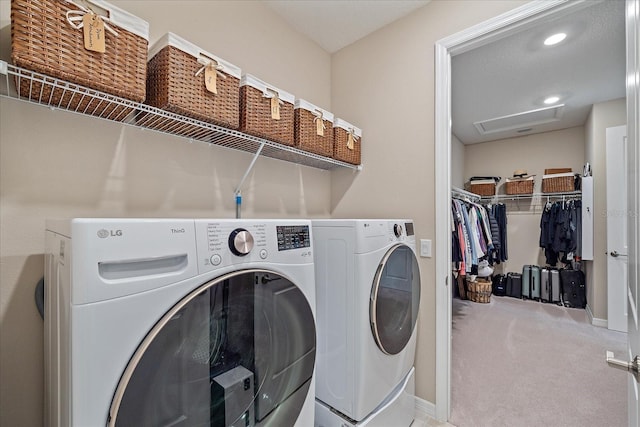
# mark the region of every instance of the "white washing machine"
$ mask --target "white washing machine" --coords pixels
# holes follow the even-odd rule
[[[301,220],[77,219],[71,221],[47,223],[46,242],[45,305],[45,418],[47,426],[290,426],[307,427],[314,423],[314,369],[316,347],[314,270],[310,222]]]
[[[415,252],[415,238],[412,220],[314,220],[313,227],[315,260],[318,346],[316,376],[316,427],[369,426],[410,426],[415,413],[415,396],[414,365],[416,342],[416,327],[420,297],[420,274]]]

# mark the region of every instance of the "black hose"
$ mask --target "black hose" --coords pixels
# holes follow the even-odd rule
[[[45,298],[44,291],[44,276],[37,283],[35,289],[34,298],[35,296],[35,303],[39,313],[42,319],[44,320],[44,296]]]

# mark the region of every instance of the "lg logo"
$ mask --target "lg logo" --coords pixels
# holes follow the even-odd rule
[[[97,235],[98,237],[103,239],[109,237],[121,237],[123,234],[122,230],[111,230],[101,229],[97,231]]]

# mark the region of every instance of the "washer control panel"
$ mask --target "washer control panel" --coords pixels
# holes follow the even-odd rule
[[[204,271],[223,268],[228,266],[254,262],[262,262],[300,264],[313,262],[311,231],[310,222],[305,220],[251,220],[247,219],[211,220],[195,220],[197,252],[199,270]]]

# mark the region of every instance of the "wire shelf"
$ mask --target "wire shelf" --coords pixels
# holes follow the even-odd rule
[[[191,140],[209,143],[219,146],[325,170],[340,168],[348,168],[360,171],[362,167],[311,153],[237,131],[176,114],[143,104],[121,98],[18,67],[0,60],[0,74],[5,75],[0,80],[0,96],[57,109],[117,122],[138,128],[147,129]]]

